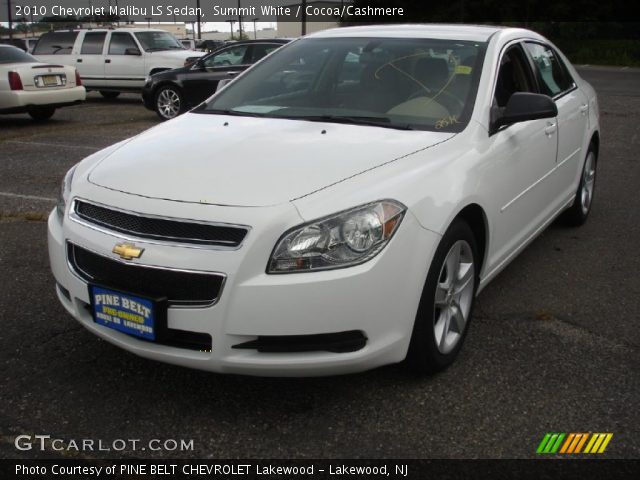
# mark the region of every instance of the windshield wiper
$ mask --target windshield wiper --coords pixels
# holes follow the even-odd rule
[[[398,124],[392,123],[388,117],[376,116],[351,116],[329,115],[318,115],[316,116],[298,116],[282,117],[285,118],[323,122],[357,125],[373,126],[403,130],[414,130],[409,124]]]
[[[204,108],[200,109],[195,109],[194,111],[199,113],[214,114],[236,116],[259,117],[265,117],[266,115],[258,113],[249,112],[232,110],[226,109],[209,109]]]

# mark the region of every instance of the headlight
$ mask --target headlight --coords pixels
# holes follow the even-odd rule
[[[333,269],[356,265],[368,261],[380,252],[389,241],[397,229],[407,208],[398,202],[391,200],[384,200],[345,211],[293,229],[282,236],[273,252],[266,273],[279,273],[302,272]]]
[[[73,176],[77,165],[71,168],[66,174],[62,181],[57,204],[57,210],[59,217],[63,219],[65,211],[67,202],[69,198]]]

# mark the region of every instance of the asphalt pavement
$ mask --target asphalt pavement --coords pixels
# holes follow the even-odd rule
[[[153,362],[118,349],[87,332],[58,305],[48,264],[45,217],[54,205],[63,172],[88,154],[157,124],[156,114],[144,109],[135,94],[108,101],[93,93],[84,105],[59,110],[49,124],[36,125],[25,115],[0,116],[0,458],[76,457],[337,458],[531,458],[546,432],[612,432],[605,458],[640,458],[640,253],[640,194],[640,161],[640,70],[595,67],[580,70],[600,93],[602,142],[593,212],[586,226],[575,230],[556,222],[537,239],[480,295],[466,344],[457,362],[443,373],[429,377],[414,376],[398,365],[350,376],[304,379],[279,379],[216,375]],[[117,439],[193,439],[193,451],[68,452],[17,451],[13,442],[21,434],[47,434],[64,440],[95,439],[110,444]]]

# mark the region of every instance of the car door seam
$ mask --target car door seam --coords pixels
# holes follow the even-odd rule
[[[577,149],[564,159],[560,162],[556,164],[553,168],[546,173],[540,178],[521,192],[515,197],[502,207],[501,206],[500,212],[502,213],[506,210],[518,200],[527,193],[556,171],[565,163],[579,152],[582,150],[579,146]]]

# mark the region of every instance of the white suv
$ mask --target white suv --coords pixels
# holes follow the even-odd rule
[[[111,30],[80,30],[48,32],[42,36],[34,49],[33,53],[40,61],[76,66],[87,90],[98,90],[107,98],[116,97],[120,92],[133,91],[140,91],[149,75],[165,70],[181,67],[190,60],[202,56],[203,52],[186,51],[176,38],[164,30],[123,28]]]

